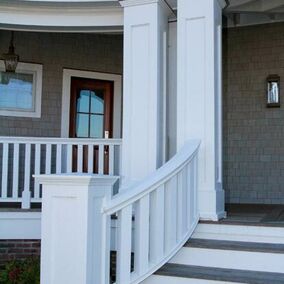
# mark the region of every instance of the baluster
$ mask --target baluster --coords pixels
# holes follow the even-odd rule
[[[181,180],[182,186],[182,224],[182,234],[185,234],[187,231],[187,209],[189,205],[188,202],[188,197],[189,193],[188,191],[189,189],[187,185],[187,166],[184,166],[181,173],[182,182]]]
[[[193,187],[194,193],[194,219],[199,218],[198,213],[198,190],[197,186],[198,182],[198,153],[194,158],[193,162],[194,168],[194,176],[193,174],[194,181],[194,185],[193,183],[194,189]]]
[[[98,172],[99,174],[103,174],[104,172],[104,146],[105,145],[101,144],[99,146],[99,167]]]
[[[72,173],[72,168],[73,152],[73,145],[71,144],[67,144],[67,173]]]
[[[56,147],[56,174],[61,174],[62,172],[62,144],[57,144]]]
[[[176,242],[176,234],[177,212],[177,180],[176,176],[173,176],[166,185],[165,192],[165,251],[167,252],[172,249]]]
[[[183,235],[183,213],[184,213],[183,209],[184,205],[183,198],[183,175],[181,170],[177,175],[177,239],[178,241],[182,239]]]
[[[78,144],[77,159],[77,171],[78,173],[82,173],[83,171],[83,146],[82,144]]]
[[[114,175],[114,145],[109,145],[109,175]]]
[[[163,184],[153,192],[150,196],[150,253],[150,259],[151,263],[158,263],[162,257],[164,253],[165,228],[164,225],[165,202],[165,198],[164,191],[165,193],[165,188],[164,184]]]
[[[51,172],[51,150],[52,146],[51,148],[52,145],[50,144],[46,144],[46,155],[45,168],[45,172],[46,174],[50,174]]]
[[[30,180],[31,162],[30,164],[31,158],[31,144],[27,143],[25,146],[25,159],[24,178],[24,190],[22,194],[22,208],[25,209],[29,209],[30,207],[30,200],[31,196],[30,187]]]
[[[2,187],[1,198],[7,198],[7,190],[8,172],[8,160],[9,148],[9,144],[7,143],[3,143],[2,164]]]
[[[35,175],[39,175],[41,172],[41,144],[35,144],[35,171],[34,169]],[[40,185],[36,179],[34,182],[34,198],[37,199],[39,198],[40,186]]]
[[[12,194],[13,198],[18,198],[18,194],[19,176],[19,143],[14,143],[13,156],[13,181]]]
[[[131,256],[131,252],[132,220],[132,205],[129,206],[121,210],[118,214],[118,226],[117,255],[117,259],[116,280],[116,284],[123,284],[130,283]]]
[[[187,192],[188,190],[187,199],[187,205],[188,203],[187,212],[187,229],[190,229],[192,224],[192,196],[193,198],[192,191],[192,178],[191,163],[190,163],[186,166],[187,176]]]
[[[139,275],[143,274],[148,269],[149,261],[149,194],[139,200],[135,209],[135,249],[134,253],[135,259],[134,264],[135,262],[135,272]]]
[[[94,165],[94,145],[90,144],[89,146],[88,144],[88,173],[93,173],[94,171],[93,167]]]

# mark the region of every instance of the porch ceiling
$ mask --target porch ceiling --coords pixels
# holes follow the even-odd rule
[[[232,12],[237,13],[244,12],[248,12],[269,13],[283,13],[284,11],[284,4],[283,0],[229,0],[229,5],[227,9],[226,8],[226,12]]]

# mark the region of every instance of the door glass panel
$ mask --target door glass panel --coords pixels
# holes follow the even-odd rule
[[[78,95],[77,102],[77,111],[80,112],[89,112],[89,101],[90,91],[88,90],[80,90],[79,97]]]
[[[103,138],[103,134],[104,120],[104,115],[91,115],[90,124],[90,137],[93,138]]]
[[[76,124],[76,137],[83,138],[87,138],[89,133],[89,115],[87,114],[82,114],[78,113],[77,115]]]
[[[91,95],[91,112],[93,113],[100,114],[104,114],[104,98],[103,91],[98,90],[94,92],[92,90]]]

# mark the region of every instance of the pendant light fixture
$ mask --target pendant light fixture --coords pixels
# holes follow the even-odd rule
[[[5,66],[5,70],[6,72],[15,73],[19,59],[19,57],[16,53],[15,55],[14,40],[14,33],[12,30],[11,35],[10,44],[8,53],[2,55],[4,62]]]

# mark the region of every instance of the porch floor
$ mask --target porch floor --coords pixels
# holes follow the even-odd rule
[[[279,226],[284,227],[284,205],[275,205],[253,204],[226,204],[227,218],[221,220],[217,223],[228,224],[239,224],[248,225],[269,226]]]

